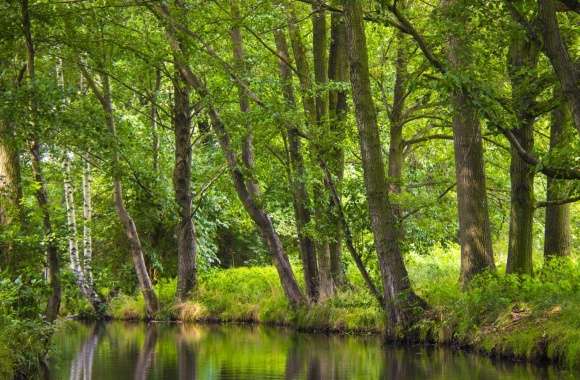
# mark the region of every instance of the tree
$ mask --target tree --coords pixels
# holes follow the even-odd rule
[[[381,149],[381,145],[369,79],[367,50],[361,3],[352,1],[343,1],[347,31],[347,47],[353,100],[359,134],[359,141],[364,173],[364,179],[375,246],[379,260],[385,303],[388,315],[388,335],[395,336],[396,328],[410,326],[416,317],[417,309],[423,306],[421,301],[414,293],[402,258],[394,213],[390,204],[387,189],[387,184]]]
[[[477,111],[471,104],[472,100],[463,83],[452,89],[451,100],[453,108],[453,136],[455,151],[455,164],[459,221],[459,239],[461,243],[461,282],[465,285],[478,273],[495,267],[491,241],[491,236],[488,212],[481,131]],[[447,35],[448,41],[448,59],[450,74],[459,79],[466,68],[467,64],[466,60],[469,56],[469,47],[461,31],[464,19],[462,12],[458,6],[460,2],[456,0],[446,0],[443,4],[445,13],[450,23],[450,30]]]

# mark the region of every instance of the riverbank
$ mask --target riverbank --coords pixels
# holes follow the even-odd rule
[[[440,252],[430,257],[411,256],[408,263],[411,278],[418,293],[428,301],[431,308],[416,325],[420,342],[457,346],[489,355],[519,360],[551,362],[570,368],[580,367],[580,269],[577,263],[569,261],[554,263],[537,271],[534,277],[522,277],[487,274],[475,280],[469,290],[462,292],[457,285],[458,273],[454,270],[456,258],[451,253]],[[192,300],[179,304],[173,304],[175,282],[160,283],[156,286],[162,307],[158,319],[191,322],[247,322],[288,326],[300,330],[348,333],[367,333],[379,334],[384,331],[383,313],[373,298],[367,293],[355,272],[347,273],[351,286],[338,292],[335,297],[308,308],[291,309],[285,299],[273,267],[255,267],[217,270],[204,274],[200,279],[199,290]],[[109,312],[114,319],[127,320],[144,320],[144,305],[141,296],[120,295],[111,301]]]

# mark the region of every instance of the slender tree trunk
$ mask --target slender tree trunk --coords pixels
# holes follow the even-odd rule
[[[248,75],[248,69],[245,60],[245,55],[240,24],[242,22],[240,14],[239,3],[237,0],[233,0],[231,6],[232,16],[234,23],[230,31],[231,39],[233,50],[233,56],[236,67],[245,79]],[[242,143],[242,161],[249,174],[246,185],[255,198],[260,192],[258,184],[253,178],[254,168],[253,135],[252,126],[248,123],[244,121],[244,127],[245,131]],[[250,113],[250,99],[247,91],[248,85],[247,81],[243,79],[245,87],[238,85],[239,103],[240,111],[244,114]]]
[[[230,138],[216,110],[212,108],[210,111],[210,117],[212,121],[212,125],[218,137],[229,167],[236,191],[244,207],[257,226],[268,249],[271,254],[274,265],[278,272],[283,289],[289,301],[294,305],[304,304],[305,299],[297,283],[289,261],[281,242],[270,217],[267,213],[256,200],[246,186],[246,182],[242,171],[237,160],[236,155],[231,146]],[[205,90],[201,90],[202,97],[207,98],[207,93]]]
[[[67,236],[71,269],[78,287],[81,293],[91,304],[98,316],[104,312],[104,304],[96,292],[86,275],[86,269],[82,265],[83,261],[80,255],[77,240],[77,236],[78,232],[76,220],[76,210],[74,200],[74,189],[72,181],[70,166],[70,159],[68,151],[64,160],[64,193],[68,232]]]
[[[32,88],[32,94],[30,102],[31,137],[29,143],[29,149],[31,154],[32,170],[33,177],[38,186],[35,195],[38,204],[42,214],[44,237],[46,240],[47,264],[47,272],[48,282],[51,289],[51,293],[47,304],[46,317],[49,322],[53,321],[57,318],[60,307],[61,297],[60,270],[59,255],[57,242],[53,235],[53,230],[49,207],[48,193],[45,179],[42,172],[41,155],[40,143],[35,133],[37,117],[37,107],[34,99],[35,89],[35,51],[32,36],[28,0],[21,0],[22,22],[27,51],[27,70]]]
[[[553,257],[565,257],[570,255],[571,251],[570,205],[570,204],[557,205],[547,204],[545,212],[544,256],[546,260]],[[552,117],[550,129],[550,150],[556,149],[563,144],[565,144],[565,137],[566,126],[570,121],[570,115],[567,104],[563,101],[552,113]],[[558,180],[548,177],[547,180],[547,192],[546,197],[548,202],[567,198],[566,186],[566,182],[562,180]]]
[[[151,142],[153,165],[153,169],[154,173],[158,176],[160,172],[159,163],[159,156],[160,146],[158,120],[158,109],[157,105],[158,97],[161,85],[161,71],[158,67],[155,71],[155,84],[154,86],[150,112],[151,126]]]
[[[405,331],[417,317],[416,312],[423,306],[423,302],[415,295],[410,282],[400,249],[395,217],[389,201],[376,112],[372,98],[369,74],[366,39],[363,20],[362,5],[358,2],[344,0],[343,4],[347,30],[347,47],[350,66],[350,77],[358,129],[366,192],[375,246],[378,255],[385,303],[388,315],[387,337],[396,337],[398,327]]]
[[[482,140],[480,126],[476,111],[471,104],[469,96],[464,88],[460,87],[455,89],[451,95],[451,99],[453,110],[453,129],[459,222],[459,230],[461,249],[461,283],[465,285],[477,274],[486,270],[495,268],[492,249],[485,181]],[[468,49],[462,36],[457,33],[451,33],[448,37],[448,55],[449,67],[451,71],[460,72],[465,69],[466,64],[465,60]],[[452,19],[454,29],[458,30],[457,25],[463,25],[464,15],[458,15],[458,11],[450,9],[456,6],[458,0],[444,0],[444,7]]]
[[[506,273],[532,274],[532,235],[534,206],[533,193],[533,179],[534,175],[533,168],[526,163],[520,156],[516,148],[512,147],[511,152],[510,177],[511,183],[511,206],[508,257],[506,269]],[[532,42],[525,39],[521,36],[514,35],[510,46],[508,68],[512,85],[512,98],[518,120],[517,128],[512,131],[523,149],[531,152],[533,148],[533,134],[534,116],[530,112],[535,102],[535,93],[530,89],[530,85],[535,79],[534,71],[537,64],[537,52]]]
[[[90,162],[84,158],[83,163],[83,179],[82,183],[83,189],[83,266],[86,280],[91,288],[95,289],[92,266],[92,237],[91,233],[92,215],[91,184],[92,183]]]
[[[297,16],[293,4],[287,4],[289,36],[299,80],[303,107],[307,120],[309,126],[316,127],[313,131],[316,136],[320,135],[320,131],[318,127],[318,117],[316,100],[312,78],[305,47],[302,39]],[[319,186],[314,185],[313,197],[314,209],[314,217],[317,231],[318,233],[315,240],[312,236],[310,238],[314,244],[314,249],[302,251],[302,260],[307,294],[311,301],[317,301],[320,294],[320,277],[317,258],[317,254],[323,256],[323,267],[328,261],[328,244],[321,239],[322,232],[317,229],[321,226],[323,212],[320,208],[321,190]],[[317,148],[312,148],[312,152],[314,156],[318,155]],[[321,112],[324,105],[319,102]],[[299,181],[305,180],[305,176],[299,179]]]
[[[388,179],[389,193],[395,195],[395,199],[401,193],[402,173],[404,162],[403,147],[404,149],[403,132],[403,112],[405,107],[405,103],[407,87],[407,79],[408,75],[407,70],[408,61],[405,43],[405,37],[401,31],[397,31],[396,37],[397,45],[397,54],[395,66],[395,83],[392,107],[389,117],[390,121],[390,135],[389,150],[388,173]],[[393,211],[397,219],[397,225],[400,233],[400,237],[403,238],[402,213],[401,205],[397,202],[392,202]]]
[[[178,206],[179,220],[177,228],[178,274],[176,298],[183,302],[196,287],[196,253],[195,230],[193,222],[191,179],[192,151],[191,137],[192,131],[189,101],[189,90],[178,72],[176,72],[176,77],[174,81],[174,121],[173,119],[175,138],[175,165],[173,175],[176,201]]]
[[[92,272],[90,264],[87,272],[85,266],[86,262],[79,249],[77,239],[78,232],[76,218],[76,209],[74,199],[74,188],[71,173],[71,153],[67,151],[65,154],[63,167],[64,181],[64,194],[67,224],[67,235],[70,263],[71,269],[77,285],[81,293],[90,303],[97,315],[100,316],[105,312],[105,305],[95,290],[92,278]],[[64,96],[64,74],[62,64],[60,57],[57,61],[56,72],[58,85]],[[63,97],[63,104],[68,104],[66,97]],[[91,277],[86,277],[89,272]]]
[[[312,136],[318,141],[329,142],[329,102],[328,81],[328,35],[326,17],[326,13],[321,5],[317,4],[312,6],[312,22],[313,36],[312,47],[314,67],[314,77],[315,87],[313,88],[315,95],[316,127]],[[317,229],[321,236],[317,237],[318,268],[319,272],[319,297],[326,300],[335,294],[335,285],[332,276],[330,242],[334,237],[328,238],[329,233],[334,232],[327,228],[322,228],[328,225],[330,207],[331,203],[328,195],[324,188],[323,181],[314,181],[314,198]],[[326,158],[329,147],[314,148],[314,153],[317,157],[316,162]]]
[[[171,24],[166,24],[166,36],[176,59],[175,64],[189,86],[194,89],[202,99],[208,101],[208,114],[213,128],[217,136],[232,178],[238,196],[244,207],[258,228],[267,247],[272,257],[273,262],[278,272],[282,287],[289,302],[294,305],[303,304],[305,300],[296,280],[287,256],[269,215],[264,209],[258,199],[259,195],[255,197],[248,188],[246,178],[232,145],[230,137],[217,110],[212,105],[210,95],[202,80],[189,67],[178,42],[178,34]],[[161,5],[153,10],[161,18],[171,17],[167,6]]]
[[[575,127],[580,134],[580,84],[578,76],[578,70],[570,56],[561,36],[556,15],[554,0],[538,0],[538,17],[542,39],[542,46],[543,50],[548,57],[560,82],[562,92],[569,103]]]
[[[347,90],[329,90],[329,107],[330,137],[331,145],[328,157],[329,168],[335,184],[338,199],[340,202],[344,165],[344,154],[343,145],[345,134],[345,121],[347,113]],[[340,82],[344,83],[348,82],[348,65],[346,53],[346,34],[344,17],[334,11],[331,15],[331,31],[328,68],[328,75],[329,81]],[[346,285],[346,278],[342,262],[342,249],[343,229],[337,204],[333,201],[332,189],[328,189],[331,196],[331,206],[329,210],[329,224],[334,234],[330,244],[331,270],[334,284],[339,287]]]
[[[102,85],[102,92],[98,87],[91,75],[81,66],[82,71],[84,76],[103,108],[106,124],[113,141],[112,147],[113,185],[113,195],[116,211],[120,220],[129,243],[134,268],[138,279],[139,287],[144,297],[146,309],[146,314],[149,319],[153,318],[159,309],[159,303],[149,276],[145,262],[143,250],[136,226],[131,216],[125,207],[123,193],[121,178],[119,144],[118,144],[115,120],[109,78],[106,73],[101,73],[100,77]]]
[[[306,230],[307,226],[311,221],[311,216],[309,206],[309,198],[306,186],[306,178],[300,133],[298,127],[292,123],[287,126],[287,136],[289,148],[289,158],[291,169],[291,175],[290,179],[293,199],[293,204],[301,255],[303,263],[309,262],[309,258],[315,257],[315,248],[314,243]],[[287,63],[291,61],[284,33],[282,30],[276,30],[275,35],[277,53],[282,59],[279,60],[279,70],[283,91],[283,95],[287,105],[291,109],[296,109],[296,104],[292,81],[292,73]],[[308,293],[311,300],[314,295],[312,291],[317,285],[311,282],[312,274],[305,271],[304,275],[306,284],[308,284]]]

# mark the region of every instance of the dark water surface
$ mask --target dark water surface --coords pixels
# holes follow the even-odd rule
[[[158,323],[152,324],[115,322],[97,325],[70,322],[54,336],[54,347],[48,375],[49,379],[94,380],[135,379],[246,379],[250,380],[269,379],[423,379],[453,380],[458,379],[545,379],[580,378],[579,373],[564,372],[553,368],[491,360],[485,357],[443,349],[426,349],[417,347],[397,348],[381,345],[379,337],[351,337],[308,334],[257,326],[218,326]]]

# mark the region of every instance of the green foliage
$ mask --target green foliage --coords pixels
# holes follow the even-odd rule
[[[0,378],[9,379],[14,376],[23,377],[38,371],[48,349],[49,338],[52,333],[52,326],[43,321],[41,308],[44,298],[42,282],[34,279],[24,280],[18,278],[13,281],[3,277],[0,281]]]

